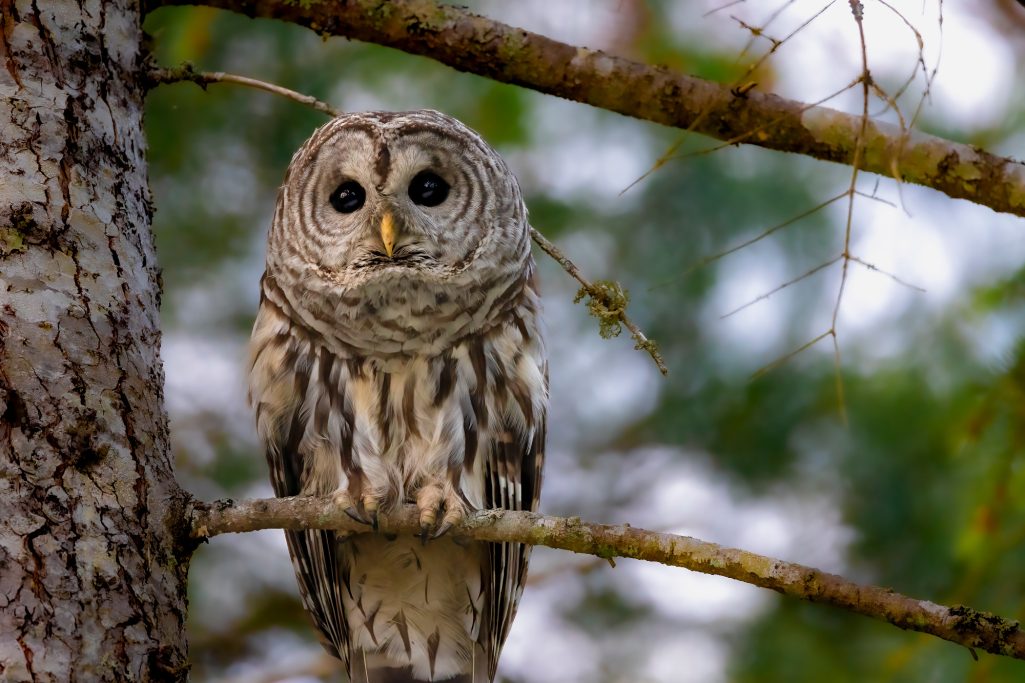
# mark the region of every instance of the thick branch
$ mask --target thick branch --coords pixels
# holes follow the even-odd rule
[[[948,607],[898,594],[887,588],[862,585],[817,569],[691,538],[639,529],[626,525],[612,526],[522,512],[488,510],[470,514],[466,520],[450,532],[453,536],[496,542],[522,542],[608,558],[623,557],[651,561],[726,577],[777,591],[787,596],[831,605],[893,624],[901,628],[932,634],[949,641],[996,654],[1025,659],[1025,634],[1017,622],[962,606]],[[226,533],[273,528],[292,529],[316,528],[368,532],[368,527],[355,521],[329,499],[306,497],[246,501],[238,504],[226,501],[196,506],[192,513],[193,536],[199,540]],[[418,534],[420,530],[416,507],[407,506],[381,519],[382,532]]]
[[[245,13],[250,16],[276,18],[306,26],[321,33],[381,44],[434,59],[457,69],[654,122],[690,130],[730,142],[741,142],[850,165],[854,162],[861,117],[754,91],[735,95],[728,86],[560,42],[476,15],[458,7],[438,4],[432,0],[351,0],[328,3],[291,2],[287,0],[207,0],[204,4]],[[963,198],[999,211],[1025,216],[1025,164],[977,148],[920,133],[904,135],[898,126],[874,121],[868,123],[859,164],[862,169],[933,188],[955,198]],[[156,4],[196,4],[194,0],[154,0]]]

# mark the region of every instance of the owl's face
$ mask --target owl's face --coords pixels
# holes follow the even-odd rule
[[[293,157],[281,189],[268,243],[266,289],[272,302],[332,344],[336,353],[355,348],[361,354],[387,355],[437,352],[463,337],[488,328],[517,298],[531,274],[529,225],[518,185],[500,157],[475,133],[451,117],[427,110],[401,113],[373,112],[340,116],[319,129]]]
[[[525,212],[517,184],[499,156],[478,135],[453,118],[430,110],[404,113],[373,112],[341,116],[319,129],[292,159],[282,191],[268,250],[268,262],[354,287],[397,278],[440,283],[455,278],[463,282],[488,279],[490,271],[507,263],[521,267],[529,250]]]

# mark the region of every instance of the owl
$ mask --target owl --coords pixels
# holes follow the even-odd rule
[[[260,304],[251,339],[250,397],[277,496],[328,495],[351,516],[375,528],[379,514],[401,504],[416,504],[421,531],[418,537],[314,530],[285,532],[302,599],[327,649],[344,662],[351,683],[431,681],[491,682],[524,585],[530,548],[522,544],[461,541],[445,533],[469,511],[490,508],[536,510],[541,484],[548,396],[547,360],[539,325],[540,307],[526,211],[518,184],[502,159],[479,135],[448,115],[426,110],[401,113],[374,112],[342,115],[317,130],[292,158],[279,194],[269,235]]]

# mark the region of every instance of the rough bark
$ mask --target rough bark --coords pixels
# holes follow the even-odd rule
[[[725,85],[561,42],[476,15],[463,8],[427,0],[347,0],[343,2],[298,2],[291,0],[152,0],[152,4],[202,4],[237,11],[255,17],[275,18],[303,25],[324,35],[342,36],[384,45],[436,60],[453,68],[650,121],[689,130],[726,141],[754,145],[849,165],[857,162],[861,169],[936,189],[954,198],[963,198],[998,211],[1025,216],[1025,165],[1020,161],[995,155],[979,148],[916,132],[906,135],[895,125],[871,120],[866,127],[861,154],[856,152],[862,129],[861,117],[752,90],[740,95]]]
[[[0,679],[7,681],[178,681],[187,678],[184,587],[189,556],[176,546],[184,498],[174,481],[163,405],[158,322],[160,283],[152,239],[142,128],[143,62],[140,6],[128,0],[88,0],[78,3],[37,0],[0,0]]]
[[[521,542],[594,555],[607,559],[622,557],[651,561],[733,579],[772,590],[794,598],[831,605],[906,629],[927,633],[960,645],[1025,660],[1025,633],[1018,622],[963,606],[950,607],[902,595],[888,588],[861,584],[814,568],[692,538],[636,528],[627,525],[606,525],[517,511],[487,510],[473,513],[450,531],[455,537],[498,542]],[[193,534],[198,540],[221,534],[271,528],[294,529],[330,529],[369,532],[367,527],[354,520],[328,498],[296,497],[235,503],[228,501],[196,506],[191,512]],[[411,505],[380,518],[380,532],[418,534],[420,529],[417,508]]]

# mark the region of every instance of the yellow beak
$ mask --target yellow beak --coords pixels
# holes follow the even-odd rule
[[[383,246],[388,257],[391,258],[393,253],[396,236],[396,231],[393,217],[390,212],[385,211],[381,219],[380,230]]]

